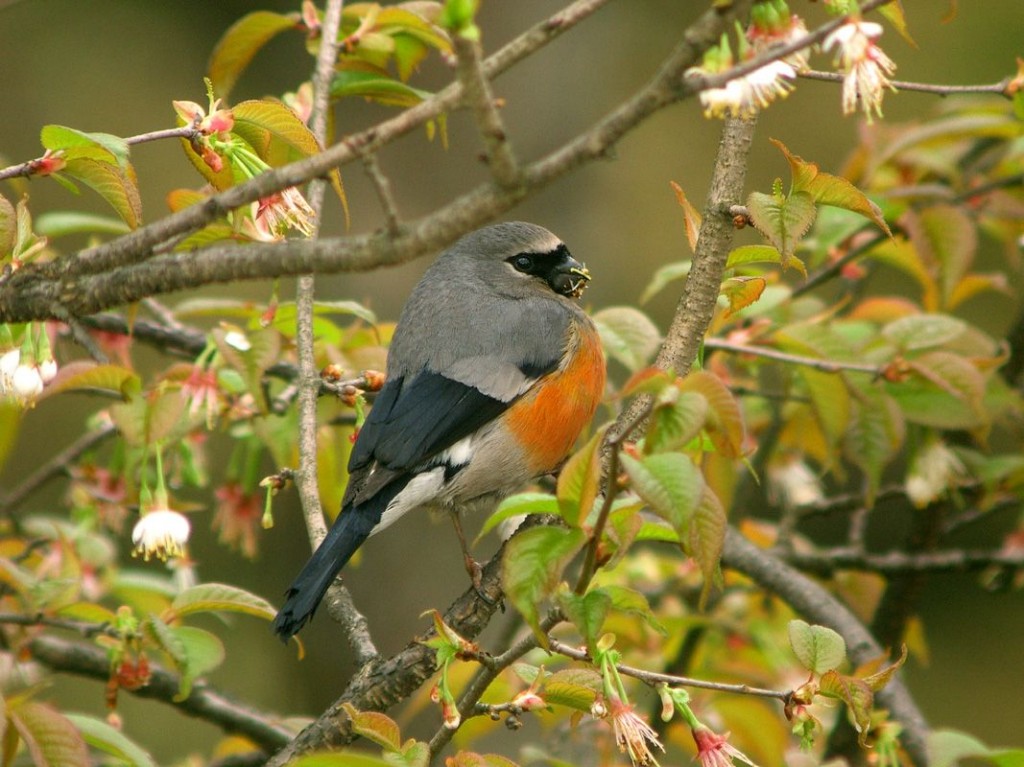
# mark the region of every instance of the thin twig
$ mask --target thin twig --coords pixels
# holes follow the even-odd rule
[[[457,76],[463,88],[464,97],[472,111],[485,146],[486,157],[490,170],[498,184],[504,188],[513,188],[521,182],[520,170],[509,142],[489,84],[483,73],[478,43],[457,33],[453,37],[453,45],[457,58]]]
[[[299,471],[295,479],[309,536],[313,549],[319,546],[326,534],[326,524],[319,496],[317,461],[317,403],[322,383],[316,367],[314,330],[315,278],[311,273],[299,276],[296,292],[296,303],[298,368]],[[343,4],[342,0],[328,0],[322,24],[320,46],[313,78],[313,109],[310,122],[315,137],[324,146],[327,141],[328,112],[330,108],[330,86],[333,76],[338,47],[337,38],[340,27]],[[324,599],[328,613],[342,627],[358,665],[362,667],[378,655],[365,618],[356,608],[340,577],[335,579]],[[309,204],[317,214],[312,239],[318,239],[322,218],[323,204],[327,182],[318,178],[309,183]]]
[[[965,85],[944,85],[894,80],[889,83],[899,91],[910,91],[928,93],[943,96],[962,94],[983,94],[987,93],[1007,96],[1006,89],[1009,82],[1009,77],[997,83]],[[844,75],[838,73],[813,70],[807,70],[799,73],[800,77],[807,79],[831,82],[840,82],[844,81]]]
[[[717,350],[762,357],[782,362],[810,367],[823,372],[834,373],[845,371],[862,372],[877,376],[882,375],[885,370],[884,366],[846,362],[816,358],[782,352],[771,348],[732,343],[716,339],[708,338],[704,345],[706,349]]]
[[[722,692],[772,698],[785,701],[792,695],[791,691],[774,690],[754,687],[742,684],[732,684],[715,682],[682,676],[653,672],[623,664],[617,664],[616,668],[621,674],[635,678],[651,686],[666,684],[672,686],[697,688]],[[586,650],[567,645],[557,640],[550,639],[550,649],[572,659],[593,663],[592,659]]]
[[[374,154],[363,157],[364,167],[373,185],[384,214],[386,229],[391,235],[397,235],[401,233],[400,217],[398,212],[397,205],[392,194],[390,182],[385,174],[381,170],[377,156]]]

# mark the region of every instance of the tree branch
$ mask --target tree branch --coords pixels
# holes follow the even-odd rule
[[[842,635],[847,645],[849,658],[855,666],[882,656],[884,651],[853,613],[823,588],[798,571],[750,543],[742,534],[731,528],[727,532],[722,559],[723,566],[736,570],[746,575],[764,588],[776,594],[799,613],[816,623],[830,627]],[[916,767],[926,767],[928,760],[926,745],[928,724],[902,681],[897,674],[876,696],[878,700],[904,728],[900,739]]]
[[[223,731],[245,736],[270,753],[291,740],[292,732],[279,722],[279,718],[256,710],[231,699],[201,680],[196,681],[189,696],[183,700],[178,700],[179,680],[176,675],[158,666],[152,666],[150,683],[132,692],[137,697],[158,700],[174,707],[183,713],[219,726]],[[29,642],[27,649],[32,658],[54,671],[105,681],[110,677],[110,662],[106,653],[96,646],[46,635],[36,637]]]

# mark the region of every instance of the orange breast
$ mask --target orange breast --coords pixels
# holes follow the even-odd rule
[[[577,323],[569,345],[568,360],[561,368],[545,376],[533,390],[513,405],[507,412],[506,421],[511,432],[523,446],[530,460],[530,468],[539,475],[554,470],[569,453],[582,430],[592,418],[602,397],[605,383],[605,360],[598,335],[592,324]]]

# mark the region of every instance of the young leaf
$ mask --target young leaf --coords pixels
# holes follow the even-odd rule
[[[331,85],[331,95],[334,100],[346,97],[360,97],[386,105],[407,108],[414,106],[432,95],[430,92],[412,87],[381,72],[346,69],[336,73]]]
[[[611,605],[611,597],[601,589],[594,589],[582,595],[578,595],[566,588],[558,592],[557,603],[566,616],[577,628],[591,652],[595,652],[597,641]]]
[[[137,395],[141,390],[141,378],[133,371],[114,364],[98,364],[83,360],[69,363],[61,367],[56,375],[37,400],[38,401],[63,392],[79,390],[96,390],[113,392],[125,400]]]
[[[222,98],[228,95],[242,72],[249,64],[258,51],[274,37],[285,30],[295,28],[300,18],[298,13],[282,14],[269,11],[255,11],[244,16],[234,23],[221,37],[211,54],[207,69],[215,93]]]
[[[553,593],[561,579],[565,567],[585,543],[586,537],[582,530],[553,527],[535,527],[516,535],[507,544],[503,558],[502,583],[504,592],[534,631],[542,645],[547,646],[547,637],[540,629],[540,607],[542,602]]]
[[[721,293],[729,302],[729,308],[724,313],[724,317],[730,317],[757,302],[763,293],[767,285],[767,279],[759,277],[731,277],[722,282]],[[789,263],[793,265],[800,259],[790,258]]]
[[[844,439],[845,454],[852,463],[863,471],[866,481],[866,503],[870,508],[880,485],[882,472],[888,462],[896,453],[903,442],[906,429],[904,419],[899,407],[891,397],[871,386],[860,389],[857,397],[852,400],[851,420]]]
[[[866,746],[866,737],[870,727],[871,711],[874,696],[867,684],[863,680],[840,674],[833,669],[822,674],[819,687],[819,691],[822,695],[844,701],[848,707],[856,730],[859,734],[858,741],[862,746]]]
[[[689,534],[685,539],[687,552],[698,564],[704,577],[699,602],[702,610],[713,585],[721,580],[720,565],[727,525],[726,512],[720,500],[710,487],[705,485],[699,503],[694,511],[693,517],[689,530]]]
[[[80,733],[68,719],[51,706],[28,699],[21,699],[16,702],[9,702],[7,714],[8,720],[22,740],[33,764],[48,767],[85,767],[91,763],[86,744]]]
[[[644,449],[646,453],[667,452],[681,448],[698,435],[705,424],[709,409],[708,401],[701,393],[694,391],[680,392],[670,401],[656,406],[651,414],[649,427],[645,436]]]
[[[503,500],[495,511],[487,518],[476,540],[478,540],[507,519],[530,514],[545,514],[558,515],[560,511],[558,500],[550,494],[533,492],[516,494]]]
[[[957,318],[942,314],[916,314],[897,319],[882,328],[882,335],[899,347],[901,351],[913,351],[942,345],[960,336],[968,328],[967,323]]]
[[[66,717],[81,734],[89,746],[115,758],[118,764],[123,764],[132,767],[157,767],[157,763],[150,754],[120,731],[104,721],[85,714],[66,713]]]
[[[938,428],[955,429],[978,429],[988,427],[989,417],[983,405],[985,390],[985,377],[973,364],[959,355],[942,351],[932,351],[907,362],[914,374],[902,382],[888,384],[887,388],[897,402],[908,421]]]
[[[658,329],[647,315],[632,307],[618,306],[603,309],[595,313],[592,317],[601,337],[606,353],[623,364],[631,372],[635,372],[645,366],[657,351],[661,338]]]
[[[0,195],[0,258],[4,258],[12,252],[15,246],[17,229],[17,215],[14,206],[2,195]]]
[[[686,540],[692,516],[702,496],[704,485],[703,477],[688,457],[680,453],[660,453],[644,457],[642,461],[623,453],[619,458],[630,480],[631,489],[647,502],[654,513],[671,524],[682,540]]]
[[[799,619],[789,621],[788,628],[790,642],[796,656],[802,665],[813,673],[822,674],[827,671],[836,669],[846,658],[846,641],[835,631],[827,627],[809,624]]]
[[[642,618],[650,627],[665,637],[668,632],[664,625],[658,620],[647,599],[642,593],[630,588],[613,584],[601,587],[600,591],[604,593],[610,598],[612,609]]]
[[[683,210],[684,222],[685,230],[688,243],[692,252],[695,252],[699,232],[702,222],[702,217],[700,213],[689,201],[680,185],[673,181],[670,183],[675,194],[679,204]]]
[[[594,668],[569,668],[557,671],[546,679],[543,690],[544,698],[553,705],[561,705],[580,711],[589,712],[598,694],[602,689],[602,682],[600,674]]]
[[[601,427],[591,438],[585,446],[571,456],[559,473],[556,491],[560,516],[572,527],[582,527],[591,510],[600,488],[602,446],[607,427]]]
[[[39,235],[51,238],[55,238],[74,234],[91,233],[119,235],[127,233],[131,229],[124,222],[111,217],[77,211],[51,211],[40,214],[36,219],[36,230]]]
[[[184,651],[184,661],[182,665],[179,696],[186,699],[190,693],[194,680],[220,666],[225,657],[225,649],[220,639],[210,632],[193,626],[177,626],[170,629]]]
[[[271,620],[276,616],[276,610],[264,599],[236,586],[218,583],[204,583],[189,588],[179,594],[171,604],[169,617],[177,619],[200,612],[236,612]]]
[[[129,145],[120,137],[105,133],[89,133],[58,125],[45,125],[41,131],[41,144],[50,151],[64,150],[66,158],[89,157],[104,162],[118,165],[122,168],[129,167]]]
[[[680,384],[683,391],[694,391],[700,393],[706,400],[709,406],[709,415],[705,425],[712,442],[720,453],[727,457],[734,458],[742,455],[742,451],[745,429],[738,402],[722,381],[715,374],[705,371],[697,371],[689,374]]]
[[[911,242],[921,255],[925,262],[938,270],[942,307],[947,308],[954,292],[971,267],[976,256],[978,244],[976,225],[960,207],[949,205],[935,205],[917,214],[908,211],[901,220]]]
[[[62,172],[68,176],[88,186],[98,193],[118,214],[131,229],[137,228],[142,221],[142,207],[135,172],[131,165],[125,167],[100,161],[89,157],[79,157],[68,160]]]
[[[872,221],[891,238],[892,234],[878,206],[846,179],[819,171],[817,163],[807,162],[790,152],[781,141],[771,139],[772,143],[781,150],[790,165],[792,176],[791,188],[793,192],[807,192],[815,203],[846,209],[864,216]]]
[[[366,738],[388,751],[398,751],[401,747],[401,736],[399,726],[394,720],[382,713],[370,711],[359,711],[349,703],[344,703],[342,707],[351,720],[353,733]]]
[[[784,265],[788,264],[795,251],[797,244],[813,223],[816,216],[816,210],[812,196],[808,192],[794,191],[787,197],[780,194],[767,194],[755,192],[748,197],[747,204],[751,220],[755,226],[784,257]]]
[[[727,258],[726,269],[734,269],[740,266],[762,263],[783,264],[782,254],[774,246],[762,245],[746,245],[735,248],[729,254]]]

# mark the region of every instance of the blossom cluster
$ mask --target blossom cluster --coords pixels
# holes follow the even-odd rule
[[[733,53],[728,36],[723,35],[720,44],[707,52],[701,65],[688,71],[688,76],[710,78],[727,73],[763,54],[782,49],[794,49],[746,73],[732,77],[723,84],[703,88],[699,94],[706,117],[750,117],[792,92],[797,74],[808,70],[807,51],[810,45],[798,45],[807,35],[806,25],[800,17],[791,13],[785,0],[766,0],[753,5],[750,27],[739,31],[737,54]],[[863,21],[858,15],[851,15],[826,37],[821,46],[822,50],[835,53],[834,65],[843,77],[842,107],[845,115],[862,108],[869,122],[874,115],[881,116],[882,91],[893,88],[890,79],[896,65],[875,42],[883,32],[880,24]]]

